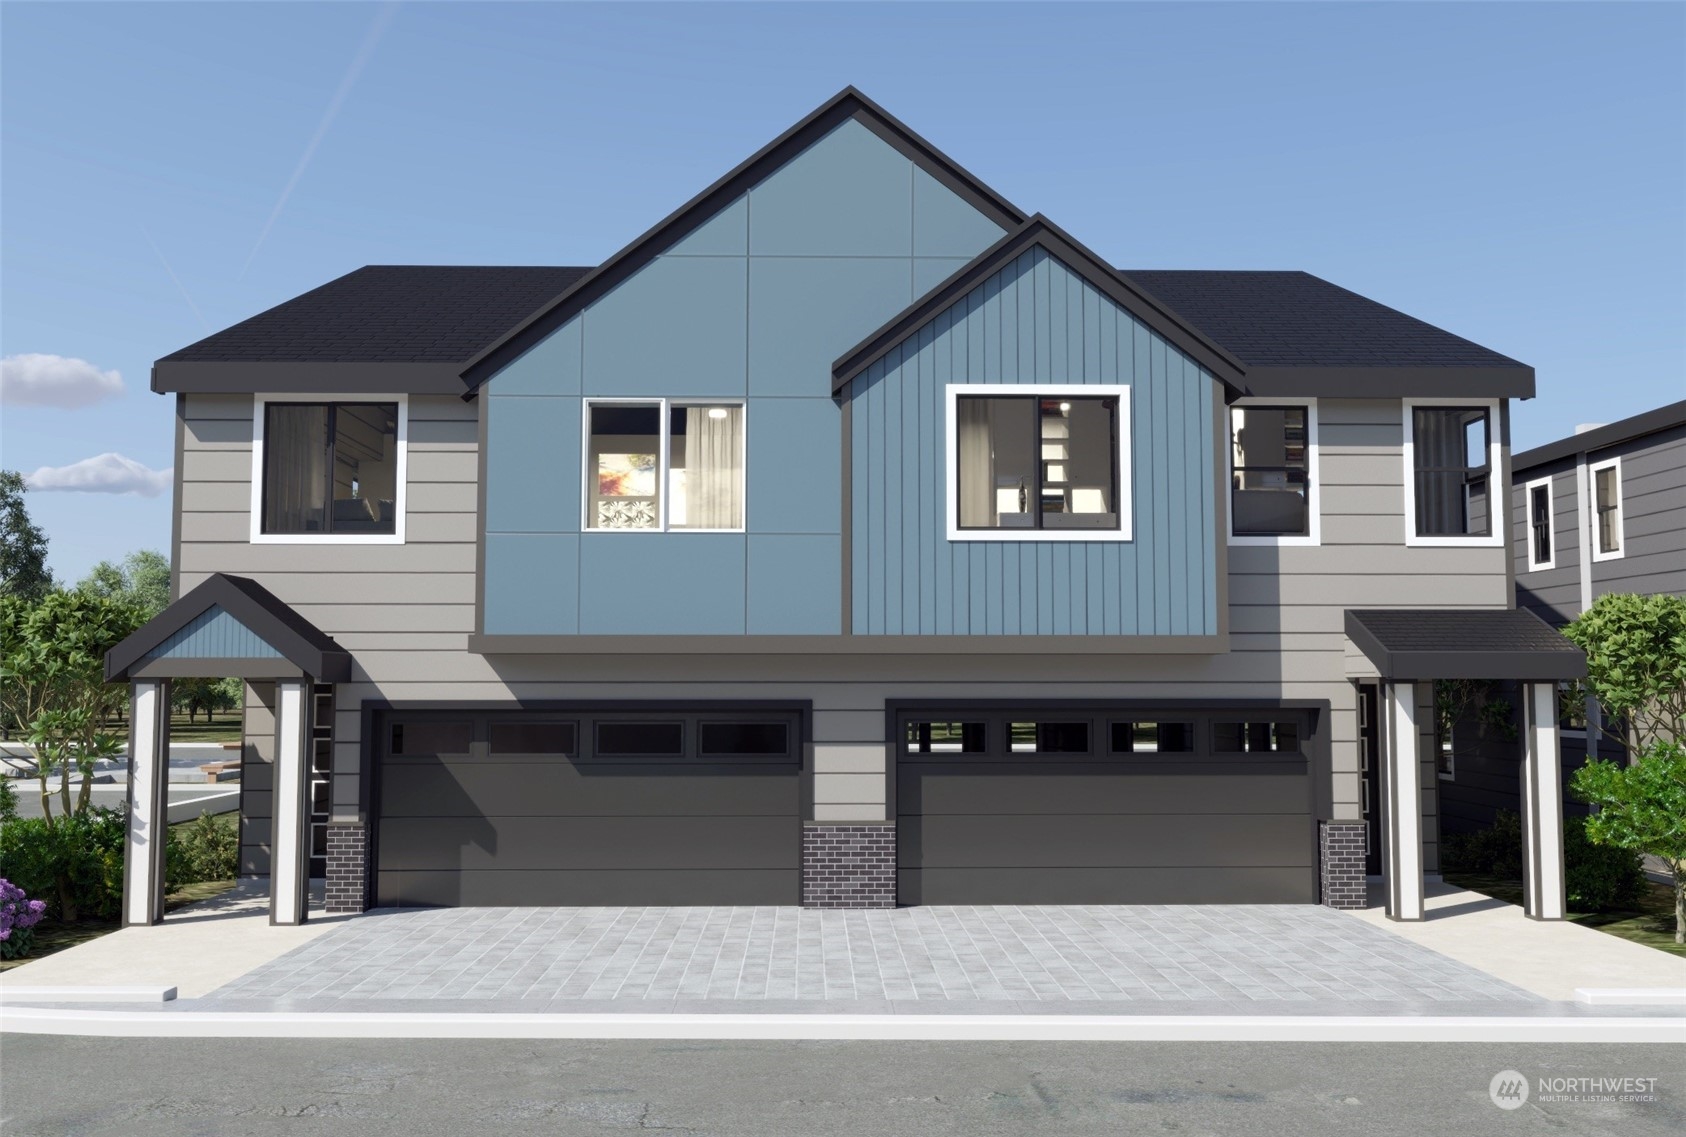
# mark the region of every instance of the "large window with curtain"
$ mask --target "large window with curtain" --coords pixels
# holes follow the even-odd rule
[[[1122,391],[1081,388],[1023,390],[972,385],[951,391],[950,422],[952,537],[999,539],[1117,538],[1123,526],[1125,489],[1121,483],[1121,445],[1127,413],[1126,395]]]
[[[1485,538],[1495,536],[1491,490],[1494,445],[1493,412],[1489,405],[1439,406],[1418,404],[1407,406],[1412,468],[1408,473],[1413,499],[1412,517],[1413,535],[1418,538]]]
[[[382,402],[334,403],[267,400],[259,405],[261,471],[255,536],[343,538],[392,537],[400,534],[401,496],[401,404]]]
[[[586,403],[585,529],[611,531],[738,531],[744,528],[744,407],[733,403],[683,403],[666,400],[621,400]]]

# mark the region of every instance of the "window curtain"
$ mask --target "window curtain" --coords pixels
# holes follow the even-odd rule
[[[742,407],[687,407],[685,458],[686,484],[686,528],[705,529],[737,529],[743,527],[743,452]]]
[[[275,532],[324,532],[324,513],[327,506],[328,420],[327,408],[319,405],[270,404],[265,442],[267,530]]]
[[[1463,534],[1466,530],[1464,487],[1465,446],[1463,416],[1458,410],[1436,409],[1416,410],[1413,435],[1416,493],[1417,532],[1421,534]]]
[[[958,403],[958,464],[960,525],[966,527],[990,527],[996,524],[994,508],[994,482],[990,425],[990,402],[982,398],[959,398]]]

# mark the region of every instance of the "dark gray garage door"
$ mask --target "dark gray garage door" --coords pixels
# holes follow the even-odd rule
[[[1313,712],[1277,709],[980,709],[954,708],[900,710],[897,715],[898,894],[901,904],[1057,904],[1315,902],[1316,882],[1308,745],[1316,725]]]
[[[375,889],[378,905],[687,905],[794,904],[799,901],[801,717],[796,713],[743,711],[629,712],[607,710],[475,714],[471,711],[395,714],[381,724],[378,760]]]

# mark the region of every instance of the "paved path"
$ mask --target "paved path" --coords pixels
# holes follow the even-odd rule
[[[530,1007],[555,1001],[831,1001],[1057,1003],[1199,1003],[1294,1009],[1294,1005],[1359,1004],[1514,1005],[1540,1002],[1525,991],[1349,916],[1311,905],[926,907],[868,912],[764,907],[678,908],[510,908],[387,910],[351,920],[211,993],[221,1005],[251,999],[318,1002],[469,1000],[517,1001]]]

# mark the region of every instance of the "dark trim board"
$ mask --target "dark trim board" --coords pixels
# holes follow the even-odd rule
[[[1512,460],[1512,478],[1533,471],[1538,467],[1581,454],[1604,450],[1641,437],[1686,425],[1686,399],[1515,454]]]
[[[1243,366],[1232,356],[1044,216],[1039,213],[1008,234],[834,362],[832,372],[832,393],[838,393],[884,355],[919,332],[929,321],[1029,249],[1039,246],[1142,322],[1224,384],[1230,398],[1243,394]]]
[[[220,393],[330,394],[341,391],[372,394],[462,395],[461,364],[452,362],[203,361],[159,361],[152,366],[151,387],[155,392]]]
[[[1535,396],[1535,371],[1531,367],[1329,366],[1252,366],[1246,369],[1244,384],[1248,397],[1294,396],[1340,398],[1464,398],[1477,397],[1530,399]]]
[[[1025,221],[1025,214],[851,85],[843,90],[600,265],[459,369],[469,399],[487,379],[692,231],[771,172],[847,120],[857,120],[1004,229],[1014,229]]]
[[[108,652],[105,661],[106,681],[128,680],[137,665],[144,666],[150,678],[168,675],[200,676],[206,673],[193,669],[201,662],[186,657],[146,662],[146,655],[205,612],[218,606],[280,654],[269,662],[269,674],[253,669],[214,672],[218,675],[238,674],[248,678],[284,678],[302,673],[320,682],[335,683],[350,680],[351,656],[333,640],[256,581],[217,572],[176,601]]]

